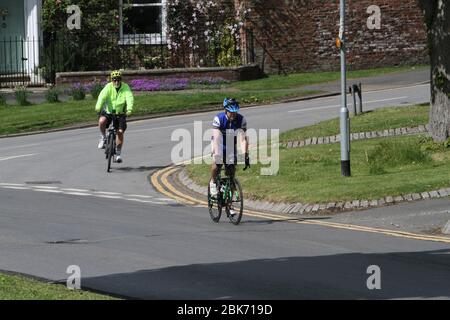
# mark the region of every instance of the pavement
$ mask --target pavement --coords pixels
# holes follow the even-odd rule
[[[131,122],[125,138],[123,165],[115,164],[111,173],[107,174],[104,154],[96,149],[98,134],[97,128],[90,128],[0,139],[0,270],[8,270],[65,283],[67,266],[78,265],[81,270],[81,286],[122,296],[142,299],[450,299],[450,248],[448,242],[431,234],[415,237],[404,232],[383,231],[384,225],[374,225],[389,216],[395,224],[410,224],[404,213],[414,214],[430,222],[425,228],[437,228],[445,219],[446,199],[435,199],[379,209],[372,220],[367,217],[375,211],[353,213],[339,222],[328,216],[283,218],[269,215],[245,214],[239,227],[224,221],[217,224],[211,222],[207,209],[177,202],[153,188],[149,182],[151,175],[172,164],[172,157],[182,135],[193,137],[195,120],[207,129],[216,111]],[[248,118],[250,128],[288,130],[336,117],[339,113],[339,96],[319,99],[246,108],[241,112]],[[415,85],[410,87],[365,93],[365,110],[427,102],[430,98],[429,85]],[[381,269],[381,288],[373,290],[367,286],[370,267],[375,265]],[[180,154],[181,160],[190,160],[209,143],[207,138],[201,147]],[[348,221],[356,221],[359,225],[348,226]]]
[[[403,72],[395,72],[379,76],[353,79],[351,78],[347,79],[347,85],[348,87],[352,85],[362,83],[362,92],[369,91],[383,90],[396,88],[429,82],[430,80],[430,71],[429,67],[417,67],[412,70]],[[340,81],[335,81],[303,87],[306,90],[318,90],[326,92],[340,92],[341,88],[340,85],[341,85]]]

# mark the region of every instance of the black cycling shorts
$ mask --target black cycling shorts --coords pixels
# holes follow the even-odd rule
[[[234,177],[236,168],[237,161],[237,157],[238,156],[234,155],[234,162],[232,163],[226,163],[226,157],[224,154],[221,165],[220,163],[216,163],[216,165],[219,171],[221,170],[223,165],[225,165],[225,173],[227,176]]]
[[[236,169],[236,165],[234,164],[225,164],[225,175],[230,177],[234,178]],[[220,172],[222,168],[223,164],[216,164],[217,167],[219,171]]]
[[[126,131],[127,127],[126,116],[124,115],[119,115],[117,118],[118,124],[116,124],[116,127],[124,132]],[[111,114],[109,114],[104,110],[102,110],[100,114],[100,116],[102,116],[106,118],[107,120],[106,124],[106,128],[107,128],[111,125],[112,119],[112,118]]]

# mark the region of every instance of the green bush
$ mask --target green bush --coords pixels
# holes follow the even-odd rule
[[[56,1],[43,1],[41,14],[45,45],[42,51],[43,58],[41,67],[45,67],[47,71],[53,70],[64,71],[107,70],[113,68],[113,62],[111,58],[111,52],[119,51],[121,49],[117,40],[117,31],[120,26],[119,11],[119,7],[117,1],[105,0],[60,0]],[[77,4],[83,13],[81,32],[76,32],[67,28],[67,21],[68,15],[66,11],[68,7],[73,4]],[[123,12],[129,10],[124,4]],[[126,0],[122,3],[130,3],[130,0]],[[126,15],[124,15],[124,23],[126,23]],[[120,60],[117,65],[123,65]],[[88,57],[96,57],[92,60]]]
[[[59,101],[58,97],[59,93],[58,90],[55,88],[49,88],[45,93],[45,97],[47,102],[52,103],[60,102]]]
[[[18,105],[23,106],[27,106],[31,104],[27,99],[28,97],[28,92],[24,86],[20,86],[15,88],[15,97],[18,104]]]
[[[104,87],[105,86],[101,83],[99,82],[94,82],[90,87],[90,92],[91,96],[95,99],[97,99],[100,93]]]
[[[218,56],[218,62],[219,66],[224,67],[228,67],[237,66],[241,64],[241,58],[236,48],[238,43],[236,38],[234,34],[230,30],[229,26],[233,26],[232,21],[227,21],[222,30],[222,34],[220,38],[220,52]]]
[[[78,83],[72,86],[69,92],[69,95],[75,100],[84,100],[86,96],[86,90],[84,86],[82,84]]]
[[[145,56],[142,60],[143,63],[145,68],[147,69],[151,69],[160,68],[163,66],[161,60],[162,59],[158,56]]]

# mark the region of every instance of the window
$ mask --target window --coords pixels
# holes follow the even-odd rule
[[[120,0],[120,35],[122,44],[161,44],[166,43],[166,0],[133,0],[129,1],[125,0]]]

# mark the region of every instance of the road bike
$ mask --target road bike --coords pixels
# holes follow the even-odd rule
[[[221,177],[222,168],[219,172],[216,179],[216,184],[218,192],[217,196],[212,196],[210,192],[210,188],[208,183],[208,206],[211,219],[215,222],[218,223],[221,217],[223,208],[224,209],[231,223],[238,225],[242,219],[243,209],[243,194],[241,186],[237,178],[234,177],[233,172],[234,170],[233,165],[225,165],[225,176]]]
[[[122,115],[118,115],[113,112],[111,115],[112,119],[111,123],[111,127],[108,129],[108,133],[106,141],[105,153],[105,157],[107,160],[107,172],[110,172],[111,166],[111,162],[116,162],[115,158],[116,154],[116,138],[118,130],[119,124],[119,120]]]

